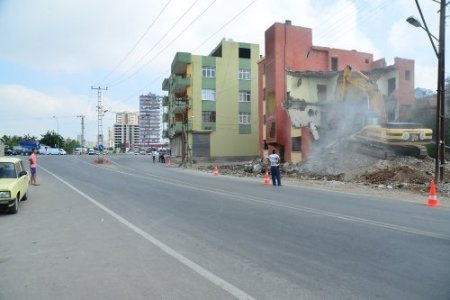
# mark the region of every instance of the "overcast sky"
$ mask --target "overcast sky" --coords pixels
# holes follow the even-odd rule
[[[62,136],[76,139],[81,132],[81,121],[78,115],[85,115],[86,139],[95,142],[97,133],[97,92],[90,87],[109,87],[102,95],[103,107],[111,112],[122,111],[138,111],[139,95],[151,93],[165,95],[161,88],[163,79],[170,74],[170,66],[176,52],[181,51],[206,56],[224,37],[241,42],[259,43],[262,56],[264,49],[264,31],[274,23],[291,20],[293,25],[313,28],[313,45],[346,49],[354,49],[375,54],[373,59],[386,58],[388,64],[392,64],[394,56],[416,60],[416,86],[436,90],[437,59],[425,32],[408,24],[405,20],[410,15],[420,17],[414,0],[238,0],[63,0],[0,0],[0,136],[30,134],[39,138],[49,130],[59,131]],[[438,4],[431,0],[419,0],[431,32],[438,37],[439,22]],[[113,123],[115,114],[107,112],[103,121],[104,137]]]

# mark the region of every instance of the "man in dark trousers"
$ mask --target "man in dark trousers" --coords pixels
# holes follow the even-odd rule
[[[275,187],[276,185],[281,186],[280,166],[280,158],[278,154],[277,155],[276,150],[273,150],[268,159],[269,159],[271,170],[271,172],[272,182]]]

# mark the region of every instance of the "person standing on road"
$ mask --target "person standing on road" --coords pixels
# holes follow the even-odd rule
[[[280,166],[280,158],[278,154],[277,154],[275,149],[274,151],[273,149],[272,154],[269,155],[269,160],[271,168],[271,174],[273,185],[276,186],[276,185],[281,186]]]
[[[29,160],[31,175],[30,183],[33,185],[37,186],[36,174],[37,170],[37,159],[36,150],[37,149],[33,148],[31,153],[28,159]]]

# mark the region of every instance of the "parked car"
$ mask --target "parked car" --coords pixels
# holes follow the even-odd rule
[[[88,155],[95,155],[95,150],[93,149],[89,149],[88,151]]]
[[[0,208],[14,214],[18,212],[19,206],[19,202],[27,200],[30,175],[25,169],[22,159],[15,157],[0,157]]]

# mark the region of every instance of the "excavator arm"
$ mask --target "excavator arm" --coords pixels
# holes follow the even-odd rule
[[[380,123],[384,122],[387,120],[384,106],[383,97],[381,93],[378,88],[377,84],[373,82],[370,78],[358,70],[353,70],[351,66],[347,65],[343,71],[341,90],[341,97],[344,102],[347,97],[349,87],[353,86],[354,87],[364,92],[368,95],[370,109],[372,113],[375,113],[379,118]]]

